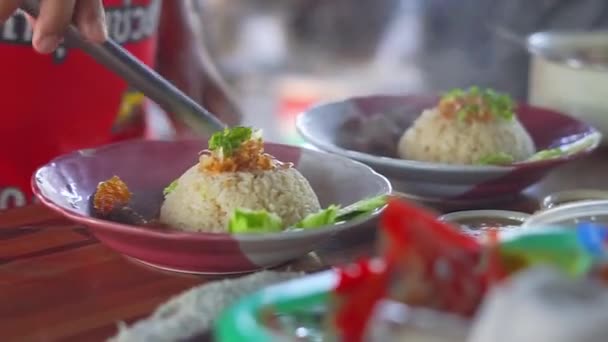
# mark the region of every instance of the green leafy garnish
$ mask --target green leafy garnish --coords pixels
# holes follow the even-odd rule
[[[559,148],[554,148],[552,149],[548,149],[539,151],[527,160],[530,161],[534,161],[547,160],[549,159],[561,157],[565,153]]]
[[[494,117],[501,118],[508,121],[513,119],[515,115],[514,109],[515,104],[510,95],[499,93],[491,89],[480,89],[479,87],[473,86],[467,90],[459,89],[454,89],[445,93],[442,97],[442,101],[447,101],[464,100],[462,106],[456,114],[458,120],[463,121],[470,117],[479,116],[484,109],[491,113]],[[466,100],[480,98],[482,105],[475,103],[470,103]]]
[[[389,196],[382,195],[362,200],[342,209],[336,205],[331,205],[327,208],[315,213],[308,215],[295,225],[288,227],[284,227],[281,218],[275,214],[262,210],[253,211],[241,208],[235,210],[230,218],[228,228],[230,233],[264,233],[279,232],[286,228],[289,230],[296,229],[312,229],[335,224],[355,219],[370,214],[386,205]]]
[[[483,93],[482,97],[486,103],[490,106],[490,112],[494,115],[503,119],[508,120],[513,119],[515,115],[514,110],[515,105],[513,100],[509,95],[496,92],[491,89],[486,89]]]
[[[374,197],[370,198],[359,201],[342,209],[338,212],[338,216],[335,221],[339,222],[348,221],[354,219],[367,215],[381,208],[387,204],[388,196],[384,195]]]
[[[457,118],[460,122],[464,121],[469,117],[476,115],[480,110],[480,106],[476,104],[469,104],[471,105],[466,105],[456,113]]]
[[[465,90],[459,88],[455,88],[443,94],[442,99],[448,101],[452,101],[465,96],[468,93],[464,91]]]
[[[209,150],[217,152],[223,156],[231,156],[235,150],[239,148],[243,143],[251,139],[256,132],[251,128],[238,126],[239,127],[227,128],[222,131],[214,133],[209,140]]]
[[[257,210],[257,211],[240,208],[235,210],[230,218],[228,228],[230,233],[269,233],[282,231],[283,225],[281,218],[274,213],[270,213],[264,210]]]
[[[304,219],[295,225],[296,228],[316,228],[336,223],[337,215],[338,217],[339,206],[332,205],[327,208],[315,213],[307,215]]]
[[[178,180],[175,180],[169,184],[163,191],[163,195],[166,196],[172,192],[173,191],[174,191],[178,184]]]
[[[574,141],[560,146],[556,148],[547,149],[539,151],[526,160],[529,161],[537,161],[563,157],[575,154],[586,150],[592,148],[600,143],[602,136],[600,133],[594,132]]]
[[[480,158],[477,163],[483,165],[506,165],[511,164],[515,161],[513,157],[513,156],[503,152],[498,152],[500,153],[490,154]]]

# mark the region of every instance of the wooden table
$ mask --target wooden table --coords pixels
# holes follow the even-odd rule
[[[214,278],[160,272],[130,261],[100,244],[82,227],[73,224],[39,206],[34,206],[0,213],[0,338],[4,341],[94,341],[106,339],[116,333],[116,321],[130,322],[146,316],[157,306],[171,296],[189,288],[210,281]],[[608,151],[603,150],[586,159],[560,168],[539,184],[515,200],[498,206],[503,208],[533,211],[537,207],[538,199],[554,191],[578,188],[608,189]],[[350,261],[373,252],[374,229],[369,227],[347,235],[338,236],[317,251],[282,268],[287,269],[313,271]]]

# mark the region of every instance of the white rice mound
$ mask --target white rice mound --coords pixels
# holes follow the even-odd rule
[[[301,173],[294,168],[278,169],[270,171],[248,172],[229,172],[213,174],[200,171],[197,164],[184,173],[177,181],[177,186],[167,195],[161,208],[160,217],[161,222],[173,228],[186,231],[198,231],[218,233],[228,232],[228,220],[235,209],[242,208],[253,210],[265,210],[279,216],[285,225],[293,225],[309,214],[317,212],[321,209],[319,201],[311,186]]]
[[[531,137],[515,116],[512,120],[506,120],[499,118],[485,122],[474,121],[466,122],[454,119],[448,119],[441,115],[436,108],[425,110],[409,129],[403,134],[398,143],[398,154],[401,159],[452,164],[475,164],[482,158],[492,154],[501,153],[506,153],[510,155],[517,161],[522,161],[532,156],[535,152],[535,147]]]

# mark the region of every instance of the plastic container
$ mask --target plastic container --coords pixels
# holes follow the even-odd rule
[[[226,310],[215,324],[215,337],[218,342],[264,341],[307,341],[314,342],[339,340],[332,329],[328,329],[326,316],[331,310],[331,294],[339,277],[334,269],[270,286],[259,291],[245,296],[234,305]],[[422,308],[416,308],[388,300],[382,300],[377,306],[366,330],[365,341],[377,341],[396,342],[403,341],[436,342],[465,342],[470,326],[470,321],[456,316]]]
[[[368,332],[366,336],[366,341],[376,341],[399,342],[405,341],[420,342],[466,342],[470,327],[470,322],[462,318],[448,314],[422,308],[415,308],[398,302],[388,301],[379,302],[374,315],[369,323]]]
[[[558,63],[549,60],[541,55],[534,53],[536,49],[542,51],[548,47],[565,53],[594,54],[604,54],[601,49],[608,50],[608,30],[587,32],[541,32],[531,35],[528,42],[532,51],[529,78],[529,102],[533,105],[561,111],[588,123],[598,129],[604,135],[603,145],[608,144],[608,96],[606,96],[606,87],[608,87],[608,59],[604,68],[598,69],[566,62]]]
[[[608,225],[608,200],[585,200],[568,204],[564,204],[553,208],[541,211],[529,217],[521,227],[529,227],[553,225],[575,225],[581,222],[591,222]]]
[[[489,228],[505,231],[517,230],[525,221],[530,215],[522,212],[502,210],[471,210],[467,211],[460,211],[447,214],[440,217],[440,221],[448,222],[459,226],[465,234],[477,237]]]

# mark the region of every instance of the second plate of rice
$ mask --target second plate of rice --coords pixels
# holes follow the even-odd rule
[[[318,148],[363,162],[388,177],[396,190],[411,198],[432,202],[474,202],[504,199],[518,194],[524,189],[540,180],[555,167],[590,153],[599,145],[601,134],[588,124],[558,112],[514,102],[509,96],[492,90],[473,87],[465,90],[457,89],[439,96],[414,94],[396,95],[376,95],[351,98],[314,107],[301,114],[297,120],[297,128],[306,141]]]

